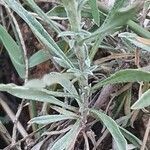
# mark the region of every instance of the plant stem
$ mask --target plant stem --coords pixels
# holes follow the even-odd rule
[[[82,119],[81,123],[83,127],[84,127],[87,120],[88,108],[88,94],[89,96],[88,87],[88,75],[86,75],[84,74],[86,67],[87,69],[86,63],[85,63],[88,56],[88,52],[87,52],[85,47],[82,45],[85,43],[79,44],[78,41],[80,41],[82,38],[82,36],[79,36],[75,37],[75,43],[74,50],[76,55],[78,59],[79,68],[81,72],[80,78],[79,81],[80,90],[80,94],[82,101],[82,108],[80,108],[81,116],[82,114]],[[71,1],[66,0],[62,0],[64,6],[67,13],[68,18],[71,26],[71,31],[76,32],[80,32],[81,28],[81,9],[79,9],[79,2],[78,2],[75,0],[69,0]]]
[[[130,19],[127,23],[127,24],[130,28],[131,29],[137,34],[141,36],[146,38],[150,38],[150,32],[139,25],[133,21],[131,20]]]
[[[142,146],[140,150],[144,150],[146,146],[146,144],[150,130],[150,117],[149,119],[145,133]]]

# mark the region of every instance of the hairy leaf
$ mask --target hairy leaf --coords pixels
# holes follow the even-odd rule
[[[135,136],[131,133],[125,129],[121,127],[120,126],[120,130],[122,133],[126,138],[127,139],[133,144],[135,144],[133,145],[139,148],[141,147],[142,143],[142,141],[140,140]]]
[[[139,99],[140,100],[138,100],[132,105],[131,109],[142,109],[142,108],[150,106],[150,89],[148,90],[144,93],[142,95]]]
[[[107,128],[113,137],[117,146],[118,150],[126,150],[127,148],[127,142],[121,132],[118,125],[117,124],[113,119],[105,114],[97,110],[91,109],[90,110],[91,112],[97,116],[97,118],[101,120]]]
[[[31,68],[37,65],[46,61],[50,59],[49,53],[45,50],[43,49],[44,50],[40,50],[34,54],[29,58],[29,67]]]
[[[20,77],[24,78],[25,76],[25,65],[23,57],[23,53],[22,51],[17,44],[7,32],[5,28],[1,25],[0,26],[0,42],[2,42],[2,43],[6,49],[14,66],[16,70]]]
[[[66,115],[45,115],[43,116],[36,117],[30,120],[29,123],[43,124],[47,124],[60,121],[70,119],[78,119],[72,116],[67,115],[69,116]]]
[[[101,81],[95,85],[94,86],[93,88],[94,90],[100,88],[102,86],[109,84],[121,83],[130,82],[138,82],[142,81],[149,82],[150,80],[150,73],[145,71],[142,71],[138,69],[125,69],[127,70],[122,70],[117,72],[106,79]]]
[[[143,49],[144,50],[149,51],[150,53],[150,39],[148,39],[140,37],[133,33],[124,32],[124,33],[119,34],[119,38],[120,37],[128,41],[138,47]]]
[[[26,0],[26,1],[33,10],[46,22],[48,23],[48,25],[58,33],[62,32],[61,31],[53,20],[50,19],[46,13],[44,13],[42,9],[32,0]]]
[[[127,22],[131,19],[132,19],[136,12],[138,7],[137,8],[138,4],[134,5],[124,8],[122,8],[124,1],[122,0],[117,0],[114,6],[110,11],[107,17],[101,27],[99,28],[89,36],[83,40],[82,39],[81,43],[85,41],[92,41],[94,40],[95,42],[91,50],[90,51],[90,58],[92,61],[97,51],[99,46],[103,40],[106,36],[115,32],[115,31],[119,31],[122,26],[127,24]],[[129,14],[131,15],[128,15]]]
[[[72,63],[66,56],[56,43],[48,33],[43,27],[35,18],[34,16],[33,16],[21,6],[22,5],[15,0],[5,0],[5,1],[8,5],[11,8],[27,23],[36,36],[40,39],[43,44],[48,47],[48,51],[49,50],[51,54],[55,55],[63,59],[68,67],[70,68],[74,67]]]
[[[77,121],[73,126],[71,130],[67,133],[55,143],[54,144],[50,150],[67,150],[73,148],[74,145],[77,137],[81,129],[80,126],[80,121]]]
[[[69,21],[71,26],[71,30],[75,32],[78,32],[80,29],[81,15],[80,10],[77,8],[79,8],[78,3],[79,5],[79,1],[73,0],[67,1],[69,0],[62,0],[63,5],[67,14],[67,17]]]
[[[45,89],[41,90],[43,89],[38,89],[32,88],[21,86],[17,86],[14,84],[0,84],[0,91],[4,91],[9,93],[17,97],[21,98],[30,99],[28,100],[33,100],[37,101],[46,102],[60,106],[65,107],[63,108],[68,108],[69,110],[73,108],[72,107],[66,104],[54,97],[55,96],[58,94],[57,92],[49,91]],[[61,94],[61,96],[64,95],[65,97],[65,93]]]
[[[99,26],[100,22],[100,16],[97,4],[97,0],[89,0],[89,4],[91,8],[93,18],[95,23]]]

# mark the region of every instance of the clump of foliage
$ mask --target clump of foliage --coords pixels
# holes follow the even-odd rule
[[[23,79],[26,79],[24,85],[20,86],[11,83],[7,84],[0,84],[0,91],[5,91],[17,97],[29,100],[32,105],[36,105],[31,101],[39,101],[44,103],[43,107],[51,108],[56,113],[52,114],[44,114],[40,116],[35,116],[28,122],[31,124],[38,124],[39,126],[44,124],[55,125],[55,131],[57,124],[62,125],[61,130],[54,133],[54,136],[50,136],[51,142],[47,145],[47,149],[54,150],[65,150],[74,149],[79,145],[83,145],[84,149],[97,149],[101,142],[110,133],[112,136],[112,147],[119,150],[128,150],[131,146],[134,148],[141,148],[141,141],[125,128],[131,125],[131,119],[136,109],[142,109],[150,105],[149,96],[150,98],[150,90],[148,90],[150,77],[149,70],[144,68],[132,69],[133,68],[113,70],[105,76],[102,72],[100,77],[96,74],[102,71],[104,67],[102,63],[96,63],[95,58],[100,48],[105,48],[114,53],[119,51],[107,42],[111,34],[112,35],[128,25],[134,33],[125,32],[120,34],[117,38],[121,38],[125,45],[129,46],[132,50],[136,47],[140,48],[145,51],[150,51],[150,33],[133,21],[132,21],[141,7],[140,2],[133,3],[132,5],[129,5],[127,0],[116,0],[113,7],[109,10],[104,10],[96,0],[60,0],[54,8],[45,14],[33,0],[26,0],[24,4],[28,6],[37,14],[35,15],[28,11],[16,0],[6,0],[2,1],[2,5],[11,9],[26,22],[36,37],[43,45],[44,49],[37,52],[29,58],[28,65],[24,55],[25,55],[20,45],[9,35],[4,27],[0,24],[0,40],[6,49],[15,68],[19,76]],[[100,91],[98,90],[105,91],[106,87],[116,84],[119,86],[123,85],[130,82],[128,88],[119,93],[115,97],[118,104],[118,108],[114,108],[114,113],[109,116],[106,111],[104,111],[100,105],[103,98],[95,100],[94,96]],[[49,59],[53,62],[55,67],[59,68],[59,72],[50,72],[49,74],[45,74],[41,79],[27,79],[27,74],[28,70]],[[132,96],[131,88],[133,83],[136,82],[140,84],[143,83],[143,86],[148,85],[143,91],[143,93],[136,102],[132,101]],[[95,137],[93,126],[98,120],[103,126],[103,136],[99,136],[97,141]],[[42,22],[46,23],[48,27],[55,31],[60,39],[56,42],[55,40],[42,25]],[[65,21],[68,27],[64,29],[57,19]],[[122,116],[117,115],[123,108],[124,105],[126,107]],[[91,25],[86,28],[86,19],[90,20]],[[78,139],[83,139],[79,142],[77,143]],[[123,55],[121,50],[118,52]],[[35,110],[29,110],[34,113]],[[126,49],[126,55],[128,52]]]

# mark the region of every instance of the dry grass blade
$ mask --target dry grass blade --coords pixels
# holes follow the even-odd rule
[[[94,62],[95,65],[98,65],[103,63],[107,61],[109,61],[115,59],[119,59],[131,57],[135,57],[134,56],[133,54],[112,54],[112,55],[99,59],[98,59],[95,61]]]
[[[5,101],[6,97],[1,93],[0,94],[0,103],[4,110],[10,118],[12,121],[13,122],[14,122],[15,116],[11,109],[10,108]],[[20,122],[18,120],[17,127],[17,128],[21,135],[24,137],[28,136],[28,134]]]
[[[150,117],[149,119],[145,133],[143,140],[143,142],[142,146],[140,150],[145,150],[146,146],[146,144],[150,131]]]
[[[82,132],[85,142],[85,146],[86,148],[84,149],[89,150],[90,150],[88,139],[88,138],[85,132],[84,131]]]
[[[8,145],[11,143],[12,139],[8,131],[2,123],[0,120],[0,136],[2,136],[2,137]]]

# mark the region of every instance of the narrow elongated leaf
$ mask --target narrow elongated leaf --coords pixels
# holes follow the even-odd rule
[[[56,93],[52,91],[52,92],[45,89],[41,90],[42,89],[37,90],[39,89],[30,88],[21,86],[17,86],[14,84],[0,84],[0,91],[4,91],[9,93],[17,97],[21,98],[30,99],[28,100],[33,100],[37,101],[46,102],[67,108],[70,110],[73,107],[66,104],[54,97],[54,95],[58,95]],[[65,96],[65,93],[64,94]]]
[[[43,116],[36,117],[30,120],[29,123],[43,124],[47,124],[60,121],[70,119],[78,119],[72,116],[71,116],[67,115],[69,116],[63,115],[45,115]]]
[[[118,27],[120,27],[127,24],[128,21],[133,18],[133,17],[136,13],[136,12],[138,9],[138,4],[133,5],[128,7],[123,8],[119,6],[122,6],[122,2],[120,2],[120,5],[119,3],[117,9],[113,8],[115,9],[111,8],[114,10],[111,10],[106,19],[100,28],[99,28],[89,36],[85,39],[84,40],[84,41],[88,41],[90,39],[98,36],[98,38],[105,34],[105,36],[111,33],[112,33],[117,30],[117,31],[121,29]],[[129,14],[131,15],[128,15]]]
[[[102,86],[109,84],[121,83],[130,82],[138,82],[142,81],[149,82],[150,80],[150,73],[145,71],[142,71],[138,69],[125,69],[127,70],[122,70],[117,72],[106,79],[101,81],[95,85],[94,86],[93,88],[94,90],[100,88]]]
[[[136,6],[138,5],[134,5],[129,7],[124,8],[120,8],[120,9],[114,11],[113,14],[112,14],[106,18],[106,20],[102,26],[103,26],[101,30],[101,31],[105,32],[107,31],[108,33],[112,32],[115,28],[120,27],[124,25],[126,25],[127,22],[131,19],[132,19],[136,12],[138,7]],[[128,15],[129,14],[131,15]]]
[[[116,143],[118,150],[126,150],[127,148],[127,142],[121,132],[118,125],[116,123],[113,119],[105,114],[99,111],[92,109],[90,109],[91,112],[97,116],[97,118],[101,120],[107,128],[113,137],[115,142],[116,142]]]
[[[150,53],[150,39],[148,39],[140,37],[133,33],[124,32],[124,33],[119,34],[119,38],[120,37],[128,41],[138,47],[143,49],[144,50],[149,51]]]
[[[11,8],[26,22],[37,37],[50,49],[47,50],[49,50],[51,54],[55,55],[63,59],[68,67],[70,68],[74,67],[72,63],[66,56],[63,52],[58,46],[56,43],[43,27],[35,18],[36,17],[34,17],[23,8],[22,5],[15,0],[5,0],[5,1],[9,6]]]
[[[95,42],[91,50],[90,54],[90,58],[92,61],[95,55],[98,50],[98,48],[101,43],[106,36],[120,30],[120,28],[124,25],[126,25],[129,20],[132,19],[136,12],[138,8],[138,4],[134,5],[124,8],[122,8],[123,2],[124,4],[123,0],[117,0],[118,5],[113,7],[112,9],[108,15],[106,19],[100,28],[99,28],[89,36],[83,40],[82,39],[81,43],[85,41],[92,41],[94,40]],[[128,15],[129,14],[131,15]]]
[[[142,143],[142,141],[140,140],[135,136],[131,133],[125,129],[121,127],[120,126],[120,130],[122,133],[126,138],[127,139],[135,146],[139,148],[141,147]]]
[[[67,16],[66,12],[63,6],[57,5],[59,6],[56,6],[48,12],[47,13],[48,16],[53,16],[63,18],[65,19]]]
[[[26,0],[26,1],[33,10],[47,23],[48,23],[48,25],[58,33],[62,32],[61,31],[58,27],[57,25],[56,27],[56,25],[53,20],[52,20],[48,17],[46,13],[44,13],[42,9],[32,0]]]
[[[140,100],[138,100],[132,105],[131,109],[142,109],[142,108],[150,106],[150,89],[148,90],[144,93],[142,95],[139,99]]]
[[[91,8],[93,18],[95,23],[99,26],[100,22],[100,16],[97,4],[97,0],[89,0],[89,4]]]
[[[62,67],[65,68],[67,68],[67,66],[65,62],[64,63],[63,59],[57,57],[53,57],[56,63]]]
[[[62,20],[67,19],[67,15],[65,10],[63,6],[59,5],[57,6],[56,6],[46,13],[48,16],[59,20],[59,19]],[[83,10],[82,8],[81,16],[83,17],[92,19],[93,17],[91,11],[91,9],[85,8]],[[101,13],[98,15],[104,17],[104,14],[102,12],[98,12]]]
[[[37,65],[46,61],[50,59],[49,53],[45,50],[39,50],[39,51],[32,55],[29,59],[29,67],[31,68]]]
[[[3,26],[1,24],[0,26],[0,42],[2,42],[2,43],[6,49],[14,66],[16,70],[20,77],[24,78],[25,74],[25,64],[23,58],[23,53],[22,51],[17,44],[7,32]]]
[[[73,148],[72,146],[74,145],[77,137],[81,129],[80,126],[80,121],[77,121],[73,126],[71,130],[67,133],[53,145],[51,149],[50,147],[50,150],[67,150]]]

